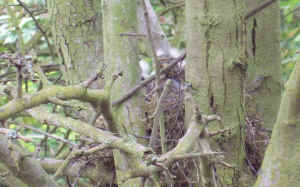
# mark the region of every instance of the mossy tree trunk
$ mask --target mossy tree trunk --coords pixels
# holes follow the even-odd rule
[[[101,10],[101,2],[98,0],[49,0],[47,4],[51,16],[52,32],[58,55],[62,64],[62,70],[64,73],[64,77],[68,84],[75,84],[86,79],[99,71],[103,61],[102,15]]]
[[[244,15],[245,11],[245,4],[243,0],[231,1],[207,0],[186,0],[186,7],[187,31],[187,54],[186,81],[191,83],[194,93],[192,93],[197,106],[205,114],[218,114],[222,119],[221,125],[214,123],[210,124],[211,129],[216,129],[233,127],[237,130],[234,136],[234,140],[228,143],[233,145],[230,150],[224,151],[234,152],[233,156],[234,164],[237,168],[234,173],[233,180],[235,186],[244,186],[239,183],[240,169],[244,168],[244,159],[245,155],[243,143],[244,141],[244,97],[243,92],[246,73],[245,35]],[[191,108],[192,104],[186,104],[186,122],[189,121],[193,109]],[[199,186],[213,186],[213,180],[208,178]],[[210,177],[209,168],[204,168],[205,176]],[[211,163],[203,163],[203,165],[209,166]]]
[[[114,84],[111,97],[114,98],[118,98],[125,94],[128,90],[138,84],[141,80],[138,59],[138,50],[137,45],[138,41],[136,37],[132,36],[125,36],[129,33],[137,33],[137,0],[102,0],[103,8],[103,18],[104,40],[104,46],[105,62],[107,65],[105,76],[105,83],[109,85],[112,80],[114,75],[121,73],[122,74]],[[115,111],[118,123],[117,130],[123,137],[134,138],[135,135],[141,136],[145,136],[145,130],[141,120],[144,116],[142,108],[143,99],[141,93],[137,93],[129,101],[120,106],[117,106]],[[120,186],[142,186],[142,178],[127,180],[129,181],[122,181],[129,169],[135,168],[135,158],[131,158],[121,152],[116,150],[114,153],[115,164],[118,184]],[[141,141],[140,141],[140,143],[146,143]]]
[[[63,78],[67,85],[73,85],[86,80],[90,77],[101,71],[101,68],[104,60],[103,47],[103,34],[102,23],[101,2],[96,0],[49,0],[47,4],[50,15],[51,27],[56,50],[61,66],[61,71],[63,74]],[[85,121],[92,121],[94,117],[94,110],[87,105],[80,104],[85,110],[70,112],[77,115],[76,116]],[[90,86],[93,88],[100,88],[99,83],[95,82]],[[64,110],[69,114],[68,108]]]
[[[281,102],[280,107],[279,113],[273,130],[271,141],[267,149],[261,170],[257,181],[254,187],[270,187],[293,186],[300,186],[300,182],[299,178],[300,174],[300,165],[299,161],[300,147],[300,110],[299,106],[300,94],[300,65],[299,60],[290,78],[285,87],[285,92]]]
[[[247,20],[248,34],[248,40],[247,44],[248,50],[248,63],[246,91],[247,113],[248,117],[260,118],[262,121],[262,126],[271,130],[275,122],[279,107],[281,95],[281,84],[280,61],[281,60],[280,53],[280,16],[279,3],[276,2],[251,18]],[[262,1],[258,0],[247,0],[246,2],[248,11],[252,10],[259,6]]]

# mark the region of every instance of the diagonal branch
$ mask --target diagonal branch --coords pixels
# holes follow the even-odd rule
[[[11,143],[9,144],[7,139],[2,136],[0,136],[0,161],[6,165],[7,167],[15,176],[16,177],[20,179],[29,186],[32,187],[58,187],[58,186],[45,171],[36,160],[33,159],[28,157],[24,151],[24,150],[17,146]],[[18,171],[18,168],[22,168],[20,169]]]
[[[114,172],[107,168],[103,162],[98,162],[97,160],[97,164],[96,168],[93,164],[87,166],[87,168],[82,172],[81,177],[89,179],[93,181],[97,181],[101,179],[103,183],[109,183],[113,181],[114,179]],[[46,171],[47,173],[54,174],[57,170],[63,163],[66,160],[62,160],[50,158],[43,158],[45,159],[38,160],[41,165]],[[81,168],[85,165],[83,161],[81,160],[76,160],[78,161],[74,162],[67,167],[65,169],[62,174],[62,175],[71,177],[75,177],[78,173],[80,169]]]
[[[131,89],[129,92],[119,99],[113,102],[112,101],[112,106],[116,107],[119,106],[132,97],[135,93],[148,84],[154,80],[155,80],[156,76],[157,75],[153,75],[147,79],[143,81],[138,85]],[[166,73],[176,65],[184,60],[186,56],[186,53],[183,54],[183,55],[178,58],[174,59],[170,64],[161,70],[162,75],[163,74]]]
[[[47,43],[50,53],[53,59],[54,56],[54,53],[51,45],[48,38],[47,34],[44,30],[40,25],[37,20],[34,16],[32,12],[29,9],[21,0],[17,0],[18,2],[30,16],[33,20],[36,26],[40,31],[44,37]]]
[[[255,15],[269,6],[276,2],[278,0],[269,0],[259,6],[248,12],[245,16],[245,20],[246,20]]]
[[[54,139],[65,143],[70,145],[72,147],[78,147],[78,145],[72,142],[58,136],[50,134],[50,133],[42,131],[42,130],[23,124],[19,123],[17,124],[20,125],[25,128],[38,133],[42,134],[47,137],[53,138]]]
[[[147,33],[148,37],[148,41],[150,42],[152,52],[154,59],[156,75],[156,88],[158,88],[160,80],[161,71],[161,67],[160,63],[158,59],[157,52],[155,48],[155,46],[153,40],[152,32],[153,32],[151,28],[150,21],[149,13],[147,7],[145,0],[142,0],[144,11],[144,15],[146,23]],[[159,92],[160,91],[156,92],[159,93]]]
[[[38,120],[42,122],[46,122],[48,124],[63,128],[70,129],[78,133],[83,136],[91,138],[96,142],[105,144],[109,146],[114,149],[118,149],[130,154],[143,156],[145,152],[149,151],[149,148],[143,146],[137,143],[133,140],[130,140],[125,138],[121,138],[113,135],[113,133],[96,128],[91,125],[81,121],[51,113],[46,110],[45,107],[38,107],[28,111],[31,116]]]

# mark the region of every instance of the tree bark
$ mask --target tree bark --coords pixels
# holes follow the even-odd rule
[[[248,40],[247,46],[248,62],[246,90],[247,115],[250,117],[259,118],[262,120],[262,126],[271,130],[276,120],[276,117],[279,109],[281,94],[281,76],[280,65],[281,61],[280,44],[280,16],[279,3],[277,1],[251,18],[247,20],[248,33],[247,34]],[[248,11],[257,7],[261,4],[261,0],[247,0],[246,2]]]
[[[24,183],[18,178],[8,174],[9,175],[5,177],[5,180],[3,180],[0,182],[0,186],[2,185],[4,187],[27,187],[29,186]],[[9,171],[4,164],[1,163],[0,166],[0,171],[2,174],[5,173],[9,172]]]
[[[62,70],[64,73],[65,80],[67,80],[69,84],[75,84],[86,79],[99,71],[103,62],[103,49],[102,26],[101,2],[97,0],[49,0],[47,3],[51,18],[52,32],[58,56],[59,56],[62,66]]]
[[[243,94],[246,71],[245,37],[244,16],[244,1],[240,0],[236,1],[202,0],[186,0],[186,7],[187,31],[187,54],[186,79],[191,85],[193,90],[192,97],[196,103],[194,107],[198,108],[205,114],[218,114],[222,119],[221,125],[212,122],[210,129],[216,129],[233,127],[237,130],[234,135],[234,140],[227,144],[231,144],[227,151],[234,158],[234,165],[238,168],[234,171],[233,180],[233,186],[244,186],[239,183],[240,173],[244,168],[244,159],[245,155],[244,148],[244,103]],[[203,172],[204,178],[199,186],[213,186],[211,171],[209,160],[202,160]],[[187,101],[186,106],[186,124],[189,124],[193,110],[193,103]]]
[[[138,61],[138,50],[137,46],[138,42],[137,38],[133,36],[126,36],[127,33],[137,33],[137,0],[124,0],[120,1],[116,0],[103,0],[103,18],[104,40],[104,48],[105,60],[108,66],[107,67],[105,75],[105,84],[109,84],[113,81],[114,75],[121,74],[121,75],[114,83],[112,91],[111,98],[119,98],[123,95],[130,89],[139,83],[141,79]],[[144,102],[141,94],[138,91],[130,100],[120,106],[116,106],[115,115],[118,122],[117,130],[123,137],[145,136],[145,130],[144,125],[141,120],[144,116],[142,103]],[[114,152],[114,156],[118,185],[121,186],[142,186],[142,178],[135,179],[131,179],[127,181],[122,181],[129,168],[135,168],[136,158],[132,158],[117,150]],[[138,141],[142,143],[147,143],[144,141]]]
[[[0,136],[0,161],[5,164],[12,174],[26,184],[31,187],[57,187],[59,186],[45,171],[35,160],[31,158],[27,155],[29,153],[24,153],[22,149],[19,147],[15,145],[6,137]]]
[[[270,143],[267,149],[261,170],[259,173],[259,176],[254,186],[255,187],[270,187],[293,186],[300,186],[300,182],[299,178],[300,174],[300,170],[299,155],[300,139],[299,135],[300,131],[300,111],[299,107],[300,93],[300,64],[298,59],[298,61],[291,76],[285,87],[285,91],[283,97],[281,101],[279,113],[274,127]]]

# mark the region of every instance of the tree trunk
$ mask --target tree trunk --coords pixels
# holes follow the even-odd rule
[[[222,119],[221,125],[214,123],[210,124],[210,129],[217,129],[233,127],[237,130],[232,140],[227,144],[226,152],[233,153],[234,161],[234,165],[238,168],[234,170],[233,181],[233,186],[243,186],[240,182],[240,172],[244,167],[244,159],[245,155],[244,148],[244,103],[243,94],[246,71],[245,37],[244,16],[244,1],[240,0],[236,1],[202,0],[186,0],[186,6],[187,28],[187,54],[186,81],[190,83],[194,92],[192,94],[198,108],[205,114],[218,114]],[[205,168],[202,170],[207,172],[202,175],[208,176],[200,186],[214,186],[210,173],[211,169]],[[193,110],[191,104],[186,104],[186,125],[190,119]],[[209,166],[210,162],[203,165]]]
[[[103,61],[102,21],[101,6],[100,1],[96,0],[48,0],[48,8],[51,17],[52,31],[53,36],[58,55],[62,64],[62,71],[64,72],[65,80],[67,80],[69,84],[75,84],[86,79],[95,73],[99,72]]]
[[[300,93],[300,65],[299,61],[298,61],[290,78],[285,87],[285,92],[280,105],[280,108],[276,123],[273,130],[271,141],[267,149],[261,170],[258,177],[255,187],[271,187],[294,186],[300,186],[300,182],[299,178],[300,174],[300,170],[299,155],[300,139],[299,135],[300,131],[300,111],[299,107]]]
[[[105,76],[105,84],[110,84],[114,76],[121,73],[121,75],[115,83],[114,82],[111,98],[119,98],[125,94],[128,90],[138,84],[141,80],[138,59],[137,45],[138,41],[136,37],[132,36],[125,36],[129,33],[137,33],[137,1],[133,0],[124,0],[120,1],[116,0],[103,0],[103,14],[104,42],[104,46],[105,62],[107,65]],[[144,116],[142,108],[143,99],[141,94],[139,92],[127,102],[116,108],[115,115],[117,118],[118,123],[117,130],[122,136],[134,138],[135,135],[141,136],[145,136],[145,129],[141,120]],[[135,179],[131,179],[127,181],[122,181],[129,168],[135,168],[135,159],[117,150],[114,153],[115,164],[117,176],[118,185],[131,187],[132,186],[142,186],[142,178]],[[141,141],[140,141],[140,143],[146,143]]]
[[[280,18],[279,3],[276,2],[251,18],[247,20],[248,34],[248,62],[246,94],[247,112],[248,117],[259,118],[262,120],[262,126],[271,130],[275,122],[279,107],[281,95],[281,77],[280,64],[281,60],[280,53]],[[258,0],[247,0],[246,2],[248,10],[249,11],[259,6],[262,1]]]

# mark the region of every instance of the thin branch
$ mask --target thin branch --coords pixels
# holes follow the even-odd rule
[[[250,11],[246,14],[244,19],[246,20],[250,18],[258,13],[271,5],[277,1],[278,0],[269,0],[265,2],[257,7]]]
[[[17,138],[18,138],[26,142],[33,142],[33,140],[31,138],[17,134]],[[0,128],[0,134],[9,134],[11,130],[12,131],[13,130],[5,128]]]
[[[161,12],[160,11],[159,16],[163,16],[170,11],[173,11],[174,10],[182,7],[185,6],[185,2],[181,2],[177,4],[175,4],[167,8]]]
[[[66,143],[62,143],[59,147],[56,153],[54,154],[56,158],[58,156],[67,144]],[[64,136],[64,139],[68,139],[72,131],[68,129]],[[57,128],[56,126],[55,128]]]
[[[176,160],[188,159],[192,159],[196,158],[209,156],[218,155],[225,154],[222,152],[212,152],[204,153],[201,152],[197,153],[189,153],[176,155],[174,158]]]
[[[235,128],[229,128],[221,130],[215,132],[209,133],[208,136],[211,137],[221,134],[223,134],[234,129]]]
[[[198,114],[196,114],[190,124],[185,134],[179,141],[175,148],[164,154],[159,158],[158,157],[158,161],[170,163],[176,160],[176,156],[183,154],[185,154],[192,149],[192,147],[197,140],[198,140],[200,135],[202,134],[206,127],[208,123],[214,120],[220,120],[220,117],[216,115],[203,115],[199,118]]]
[[[159,85],[161,72],[161,68],[159,60],[157,56],[156,50],[155,47],[153,40],[152,32],[151,27],[149,14],[147,6],[145,0],[142,0],[144,9],[144,15],[146,23],[145,23],[146,25],[148,37],[151,47],[151,48],[153,55],[155,64],[156,78],[156,87],[160,86]],[[160,95],[158,90],[158,95]]]
[[[121,33],[120,36],[123,37],[121,36],[127,37],[125,36],[130,37],[145,37],[148,35],[136,33]]]
[[[91,148],[87,150],[82,151],[81,154],[86,155],[90,155],[96,152],[100,151],[104,149],[110,148],[110,144],[108,143],[104,143],[102,144],[101,144],[92,148]]]
[[[59,99],[55,97],[49,97],[48,100],[49,102],[55,104],[55,105],[59,105],[65,107],[75,108],[75,106],[73,106],[70,102]]]
[[[39,64],[35,63],[34,64],[33,68],[38,75],[41,81],[44,86],[48,86],[51,85],[50,82],[45,74],[43,70],[40,66]]]
[[[68,165],[74,157],[74,155],[75,151],[72,151],[68,156],[66,159],[57,170],[54,175],[53,178],[55,180],[59,179],[63,173],[64,170]]]
[[[299,10],[300,8],[300,6],[299,6],[295,8],[283,16],[285,18],[291,14]]]
[[[163,154],[167,152],[166,143],[166,136],[165,123],[165,119],[163,115],[162,114],[159,121],[160,127],[160,136],[161,148],[162,154]]]
[[[16,64],[17,70],[17,98],[22,98],[23,92],[22,85],[23,81],[22,70],[22,64],[18,64],[17,66]]]
[[[119,99],[113,102],[112,101],[112,106],[116,107],[122,104],[133,96],[135,93],[148,84],[156,78],[156,75],[153,75],[147,79],[143,81],[138,85],[131,89],[129,92]],[[176,59],[167,66],[166,67],[162,69],[161,74],[166,73],[172,68],[176,65],[184,60],[186,56],[186,53],[183,54],[183,55]]]
[[[64,162],[57,170],[54,175],[54,179],[58,179],[62,174],[65,168],[67,167],[71,160],[79,156],[89,155],[102,150],[110,147],[110,144],[108,143],[104,143],[102,144],[97,146],[89,149],[87,150],[81,149],[77,150],[73,150],[68,156],[66,160]]]
[[[34,15],[29,9],[21,0],[17,0],[20,6],[22,6],[24,9],[30,16],[33,20],[35,24],[40,31],[44,37],[47,43],[50,53],[52,58],[54,58],[54,53],[48,38],[47,34],[40,25]]]
[[[213,163],[218,164],[219,164],[225,167],[233,169],[236,169],[236,167],[231,165],[230,164],[225,162],[226,161],[219,160]]]
[[[65,143],[68,144],[73,147],[78,147],[78,145],[72,142],[58,136],[53,135],[47,132],[45,132],[43,131],[30,126],[23,124],[20,123],[21,126],[32,131],[45,135],[47,137],[49,137]]]
[[[163,105],[162,103],[165,99],[169,91],[172,80],[168,79],[162,92],[161,96],[159,98],[157,105],[155,109],[154,116],[154,120],[149,145],[154,149],[158,139],[158,130],[160,119],[161,114],[163,110]]]
[[[41,143],[42,146],[44,143],[44,154],[46,158],[48,155],[48,137],[50,137],[46,135],[43,137],[45,138],[40,141]],[[46,133],[48,133],[49,135],[50,126],[51,125],[47,124]]]

